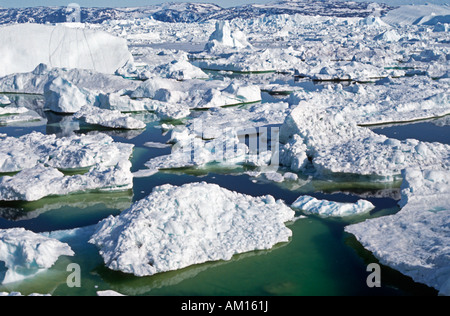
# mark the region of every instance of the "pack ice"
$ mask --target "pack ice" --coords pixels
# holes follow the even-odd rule
[[[354,225],[347,226],[345,230],[353,235],[384,264],[389,266],[412,278],[417,282],[423,283],[438,290],[440,294],[448,296],[450,292],[450,231],[449,227],[450,217],[450,171],[446,169],[424,168],[408,168],[403,173],[404,181],[402,185],[402,198],[399,204],[402,208],[397,214],[368,220]]]
[[[162,272],[180,269],[191,265],[220,260],[230,260],[235,254],[258,250],[269,249],[278,243],[289,241],[292,233],[284,224],[293,219],[295,213],[281,201],[276,201],[272,196],[253,197],[230,191],[213,184],[201,183],[193,183],[178,187],[170,185],[165,185],[155,188],[147,198],[137,202],[129,209],[115,217],[111,216],[99,223],[90,241],[98,247],[106,265],[111,269],[133,274],[137,276],[147,276]]]
[[[57,240],[40,235],[26,230],[22,228],[15,228],[11,229],[4,229],[0,230],[0,261],[4,262],[7,269],[1,284],[7,284],[22,280],[52,267],[56,262],[60,256],[72,256],[75,254],[68,245]]]
[[[71,68],[89,69],[104,73],[114,74],[116,70],[133,60],[125,40],[104,32],[89,30],[82,28],[71,28],[61,25],[18,24],[0,28],[0,40],[2,44],[0,48],[0,77],[16,73],[30,72],[37,66],[42,63],[49,65],[50,67]]]

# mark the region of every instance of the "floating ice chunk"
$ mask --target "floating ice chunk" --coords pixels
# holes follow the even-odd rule
[[[104,109],[100,109],[96,107],[90,106],[83,106],[81,110],[75,113],[74,117],[82,120],[89,124],[102,126],[107,128],[128,129],[143,129],[147,126],[145,123],[139,120],[134,118],[127,114],[123,114],[118,111],[113,111]]]
[[[356,203],[342,203],[324,200],[319,200],[313,197],[309,196],[300,196],[291,206],[294,208],[300,209],[309,214],[316,214],[322,216],[333,216],[340,217],[354,215],[368,212],[375,208],[373,204],[368,201],[364,200],[360,200]]]
[[[16,228],[12,229],[0,230],[0,261],[3,261],[8,269],[2,282],[4,284],[12,283],[27,278],[52,267],[60,256],[73,256],[74,253],[69,246],[54,239],[48,238],[43,236],[26,230],[22,228]]]
[[[0,107],[0,115],[20,114],[22,114],[30,111],[26,108],[24,107],[20,107],[8,106],[6,107]]]
[[[61,25],[18,24],[0,28],[0,40],[2,44],[0,48],[0,77],[15,73],[31,72],[39,64],[44,63],[53,67],[89,69],[104,73],[112,74],[133,58],[128,50],[126,40],[111,35],[107,33],[84,29],[69,28]]]
[[[0,98],[0,105],[7,105],[11,104],[11,103],[10,99],[6,96],[5,95],[1,95]]]
[[[160,79],[150,79],[141,84],[131,95],[132,98],[147,98],[171,104],[184,104],[191,108],[208,108],[242,104],[243,103],[249,103],[258,102],[262,99],[259,87],[241,83],[242,82],[235,82],[229,83],[217,80],[210,81],[194,80],[190,80],[181,82],[171,79]]]
[[[113,166],[122,161],[127,161],[131,155],[134,147],[132,144],[117,143],[110,137],[101,133],[92,135],[71,136],[57,139],[55,135],[45,135],[34,132],[19,138],[9,137],[0,140],[0,173],[15,172],[34,167],[39,164],[44,164],[54,168],[65,170],[85,168],[89,168],[98,164],[105,166]]]
[[[229,260],[236,254],[257,250],[270,249],[276,244],[289,241],[292,233],[284,224],[294,218],[295,213],[281,201],[276,201],[272,196],[253,197],[229,191],[213,184],[201,183],[193,183],[178,187],[167,185],[155,188],[150,195],[116,217],[111,216],[98,224],[96,232],[89,241],[99,247],[101,255],[109,268],[138,276],[147,276],[166,271],[181,269],[185,267],[210,261]]]
[[[187,60],[181,60],[179,61],[175,60],[170,63],[159,66],[155,68],[155,72],[162,76],[162,77],[179,80],[200,79],[207,79],[209,76],[199,68],[193,65]]]
[[[36,201],[48,196],[65,195],[73,193],[78,193],[86,191],[94,191],[127,190],[132,188],[133,184],[133,177],[130,171],[131,165],[130,161],[119,162],[116,166],[108,167],[98,166],[94,167],[87,173],[82,175],[66,176],[56,169],[39,165],[30,169],[26,169],[11,177],[7,176],[0,178],[0,200],[7,201]]]
[[[320,109],[308,102],[303,101],[286,119],[280,131],[280,142],[287,144],[282,150],[286,152],[280,156],[285,158],[280,161],[290,167],[292,162],[297,163],[296,156],[299,162],[304,161],[305,154],[311,159],[316,171],[322,174],[333,173],[359,174],[380,177],[387,180],[399,175],[403,169],[410,167],[425,166],[440,166],[448,164],[448,159],[450,152],[450,146],[438,143],[426,143],[410,139],[403,141],[394,140],[377,134],[366,128],[358,126],[344,115],[333,108]],[[303,153],[302,148],[306,149]]]
[[[232,31],[230,25],[228,21],[217,21],[215,31],[211,35],[208,42],[205,46],[205,50],[209,52],[221,52],[228,49],[236,49],[251,48],[252,46],[248,41],[244,33],[240,31]]]
[[[58,77],[46,85],[44,90],[45,104],[45,108],[57,113],[65,113],[72,114],[77,112],[87,105],[95,105],[96,97],[90,92],[84,89],[80,89],[75,85],[65,79]]]
[[[402,199],[400,203],[402,209],[397,214],[368,220],[361,223],[348,226],[344,229],[354,235],[365,248],[372,252],[382,263],[391,267],[412,278],[417,282],[423,283],[436,289],[443,295],[450,295],[449,287],[450,277],[450,237],[448,225],[450,221],[450,170],[427,168],[423,170],[413,168],[403,171],[404,181],[402,185]]]

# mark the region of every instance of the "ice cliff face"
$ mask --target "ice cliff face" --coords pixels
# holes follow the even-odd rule
[[[123,66],[133,58],[128,50],[126,41],[103,32],[97,32],[79,28],[71,28],[61,25],[18,24],[0,28],[0,54],[2,61],[0,65],[0,77],[15,73],[30,72],[42,63],[55,67],[89,69],[104,73],[113,74],[119,68]]]

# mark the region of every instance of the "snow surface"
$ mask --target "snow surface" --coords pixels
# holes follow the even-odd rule
[[[30,169],[23,170],[13,177],[5,176],[0,178],[0,200],[7,201],[36,201],[48,196],[64,195],[89,191],[94,191],[127,190],[133,188],[133,177],[130,171],[132,162],[126,161],[124,162],[119,162],[116,166],[106,167],[98,165],[90,169],[86,174],[70,176],[66,176],[61,172],[54,168],[38,165]]]
[[[329,216],[338,217],[355,215],[365,213],[370,211],[376,207],[368,201],[364,200],[360,200],[356,203],[342,203],[324,200],[319,200],[313,197],[309,196],[301,196],[290,206],[301,210],[308,214],[315,214],[326,217]]]
[[[57,240],[40,235],[26,230],[22,228],[15,228],[11,229],[4,229],[0,230],[0,261],[4,262],[7,270],[1,284],[6,284],[16,282],[32,276],[53,266],[60,256],[72,256],[75,254],[68,245]]]
[[[75,28],[69,28],[62,25],[17,24],[0,28],[0,57],[0,77],[16,73],[31,72],[39,64],[44,63],[53,67],[89,69],[104,73],[113,74],[116,70],[132,60],[126,41],[104,32]]]
[[[449,169],[417,168],[410,168],[403,172],[404,181],[402,185],[402,199],[399,204],[403,208],[397,214],[368,220],[346,227],[346,231],[354,235],[360,241],[362,245],[370,251],[379,259],[381,263],[389,266],[412,278],[417,282],[423,283],[436,289],[443,295],[450,296],[450,233],[448,225],[450,218],[450,173]]]
[[[39,164],[43,164],[49,167],[65,170],[86,168],[90,168],[98,164],[105,166],[114,166],[123,161],[128,161],[133,149],[134,145],[114,142],[112,138],[103,134],[83,135],[58,138],[54,135],[44,135],[40,133],[35,132],[18,138],[12,137],[8,137],[0,140],[0,173],[17,172],[25,169],[29,169]]]
[[[229,191],[213,184],[193,183],[179,187],[168,185],[155,188],[150,195],[116,217],[111,216],[98,224],[96,232],[89,241],[98,246],[105,263],[110,269],[141,276],[153,275],[161,272],[180,269],[191,265],[203,263],[208,261],[229,260],[236,254],[256,250],[271,249],[276,243],[287,242],[293,233],[283,224],[294,218],[294,212],[281,201],[276,201],[272,196],[253,197]]]

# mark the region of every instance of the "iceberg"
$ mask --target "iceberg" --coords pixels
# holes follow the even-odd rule
[[[191,183],[180,187],[165,185],[155,188],[147,198],[137,202],[129,209],[115,217],[111,216],[98,224],[95,232],[89,242],[98,247],[106,265],[110,269],[141,276],[148,276],[162,272],[180,269],[185,267],[210,261],[229,260],[236,254],[257,250],[271,249],[275,244],[289,241],[292,233],[284,224],[294,218],[295,213],[281,201],[276,201],[272,196],[253,197],[230,191],[213,184],[201,183]]]
[[[16,282],[35,275],[36,274],[52,267],[56,262],[60,256],[72,256],[75,254],[68,245],[55,239],[45,237],[39,234],[34,233],[21,228],[16,228],[12,229],[4,229],[0,230],[0,261],[4,262],[7,270],[1,284],[6,284]]]
[[[90,106],[84,106],[79,111],[74,114],[74,118],[79,119],[83,121],[88,124],[96,125],[108,128],[119,129],[127,129],[131,130],[136,129],[143,129],[147,126],[145,123],[139,120],[134,118],[127,114],[123,114],[118,111],[113,111],[104,109],[100,109],[96,107]]]
[[[0,173],[10,173],[32,168],[37,165],[43,164],[49,167],[65,170],[89,168],[98,164],[105,166],[114,166],[123,161],[128,161],[133,151],[134,145],[114,142],[112,138],[106,135],[100,133],[91,135],[87,135],[64,137],[59,139],[54,135],[44,135],[37,132],[32,133],[18,138],[12,137],[7,137],[0,140]]]
[[[363,246],[370,251],[379,259],[381,263],[391,267],[412,278],[417,282],[423,283],[438,290],[441,295],[450,296],[450,234],[449,230],[450,214],[450,173],[449,169],[429,168],[407,168],[403,173],[402,198],[399,204],[402,208],[397,214],[368,220],[361,223],[348,226],[344,230],[354,235]]]
[[[319,200],[313,197],[309,196],[300,196],[291,206],[291,207],[302,210],[308,214],[315,214],[326,217],[331,216],[335,217],[339,217],[355,215],[369,212],[375,208],[373,204],[368,201],[364,200],[360,200],[355,203],[342,203],[324,200]]]
[[[125,39],[118,38],[105,32],[75,28],[71,28],[61,25],[19,24],[15,25],[0,27],[0,40],[2,44],[0,48],[0,77],[16,73],[24,73],[33,71],[39,64],[44,63],[51,67],[88,69],[103,73],[112,74],[120,67],[133,60]]]
[[[126,161],[124,162],[119,162],[116,166],[106,167],[98,165],[90,169],[86,174],[70,176],[66,176],[61,172],[54,168],[38,165],[30,169],[25,169],[14,176],[5,176],[0,178],[0,201],[36,201],[48,196],[58,196],[89,191],[108,191],[127,190],[133,188],[133,176],[130,171],[132,162]]]
[[[217,53],[220,53],[227,50],[251,49],[252,45],[248,41],[244,33],[241,31],[236,30],[232,31],[230,25],[229,21],[217,21],[216,24],[215,31],[211,35],[208,42],[205,46],[205,51]]]

